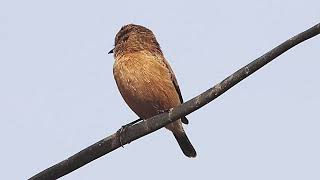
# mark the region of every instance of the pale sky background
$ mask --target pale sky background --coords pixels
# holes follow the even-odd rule
[[[287,0],[283,1],[152,1],[101,1],[58,0],[54,1],[32,0],[27,1],[19,0],[6,1],[2,0],[0,6],[0,117],[1,127],[0,136],[1,148],[0,179],[25,179],[66,158],[101,139],[113,133],[124,124],[136,119],[136,115],[129,109],[120,96],[112,75],[113,56],[106,53],[113,47],[115,35],[122,26],[129,23],[141,24],[153,30],[178,79],[184,99],[188,100],[216,84],[235,71],[290,37],[320,22],[320,0],[300,1]],[[169,130],[162,129],[113,152],[61,178],[65,180],[142,179],[194,179],[245,180],[320,179],[320,117],[319,113],[320,101],[319,69],[320,65],[320,36],[299,45],[239,84],[210,104],[188,116],[190,123],[185,129],[198,154],[197,159],[188,159],[183,155]]]

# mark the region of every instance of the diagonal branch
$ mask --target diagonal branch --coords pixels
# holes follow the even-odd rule
[[[29,180],[56,179],[65,175],[106,154],[120,147],[121,147],[120,139],[122,144],[126,144],[148,134],[153,132],[178,119],[183,116],[187,115],[207,104],[215,99],[241,81],[280,55],[296,45],[319,34],[320,34],[320,23],[311,28],[291,38],[255,60],[240,69],[213,87],[203,93],[173,109],[169,112],[163,113],[135,124],[124,129],[121,134],[121,138],[119,131],[86,148],[65,160],[41,172],[30,178]]]

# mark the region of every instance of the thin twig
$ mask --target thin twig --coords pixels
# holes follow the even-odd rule
[[[181,117],[191,113],[212,101],[241,81],[280,55],[296,45],[319,34],[320,32],[320,24],[318,24],[313,27],[289,39],[265,54],[237,71],[218,84],[196,97],[174,108],[169,112],[163,113],[135,124],[124,129],[121,134],[121,144],[120,141],[120,135],[119,131],[86,148],[65,160],[41,172],[30,178],[32,180],[56,179],[65,175],[77,169],[102,156],[118,148],[123,144],[126,144],[148,134],[153,132],[178,119]]]

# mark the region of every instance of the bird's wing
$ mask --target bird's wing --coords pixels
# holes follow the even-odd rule
[[[173,82],[175,88],[177,93],[178,93],[179,97],[181,103],[183,103],[183,98],[181,94],[181,93],[177,80],[174,73],[166,59],[163,59],[163,61],[168,69],[170,73],[172,82]],[[186,117],[182,117],[181,120],[184,124],[188,124],[189,122],[187,118]]]

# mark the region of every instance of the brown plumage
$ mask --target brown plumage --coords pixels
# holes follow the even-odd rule
[[[113,68],[114,75],[119,91],[127,104],[140,118],[144,119],[149,118],[158,114],[165,110],[168,110],[182,103],[183,101],[179,87],[175,76],[171,68],[165,58],[156,39],[151,30],[139,25],[130,24],[122,27],[115,37],[115,48],[109,52],[114,52],[115,62]],[[166,126],[166,128],[173,132],[174,136],[178,142],[184,154],[189,157],[196,157],[196,152],[189,140],[183,128],[182,123],[183,122],[187,124],[188,120],[184,117]]]

